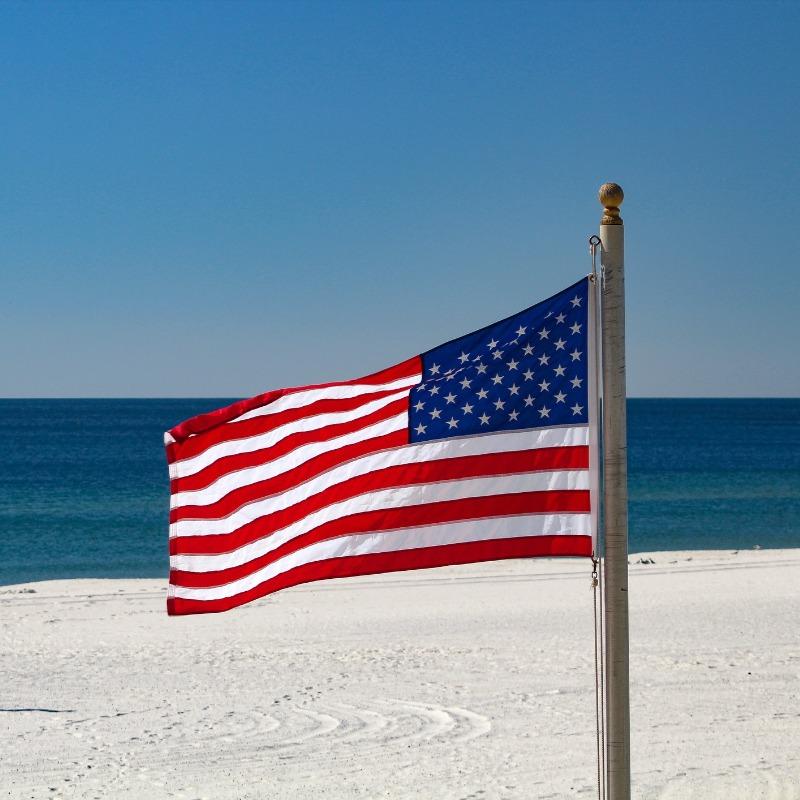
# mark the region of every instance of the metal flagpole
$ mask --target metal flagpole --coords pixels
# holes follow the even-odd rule
[[[624,274],[624,227],[619,211],[624,196],[621,186],[607,182],[599,189],[599,199],[604,208],[599,231],[601,242],[602,351],[603,421],[603,505],[605,558],[606,682],[607,800],[630,800],[629,630],[628,613],[628,544],[625,343]]]

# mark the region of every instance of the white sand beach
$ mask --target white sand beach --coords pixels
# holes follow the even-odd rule
[[[165,610],[165,582],[154,580],[73,580],[0,587],[0,796],[11,798],[238,798],[588,798],[596,795],[592,598],[588,561],[542,560],[495,563],[336,581],[295,588],[226,614],[168,619]],[[636,798],[800,798],[800,549],[737,552],[656,553],[631,557],[632,769]]]

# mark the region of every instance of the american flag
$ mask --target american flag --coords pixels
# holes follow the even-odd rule
[[[556,295],[506,319],[456,339],[388,369],[357,380],[273,391],[186,421],[164,434],[171,482],[169,614],[185,614],[224,611],[284,588],[315,580],[520,557],[592,555],[596,527],[597,441],[594,353],[594,291],[589,277]]]

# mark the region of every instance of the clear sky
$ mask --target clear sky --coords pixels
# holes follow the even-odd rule
[[[0,396],[243,396],[286,385],[350,378],[379,369],[519,310],[567,286],[589,270],[587,240],[599,222],[598,184],[610,179],[625,186],[630,396],[800,396],[800,3],[654,3],[292,2],[3,3],[0,7]]]

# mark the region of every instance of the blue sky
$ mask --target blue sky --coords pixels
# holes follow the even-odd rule
[[[600,217],[595,191],[604,180],[618,180],[626,190],[629,392],[632,396],[800,396],[800,238],[800,96],[800,5],[775,3],[327,3],[6,3],[0,6],[0,176],[0,261],[0,396],[246,396],[276,387],[354,377],[376,370],[521,309],[561,289],[589,270],[587,242]]]

